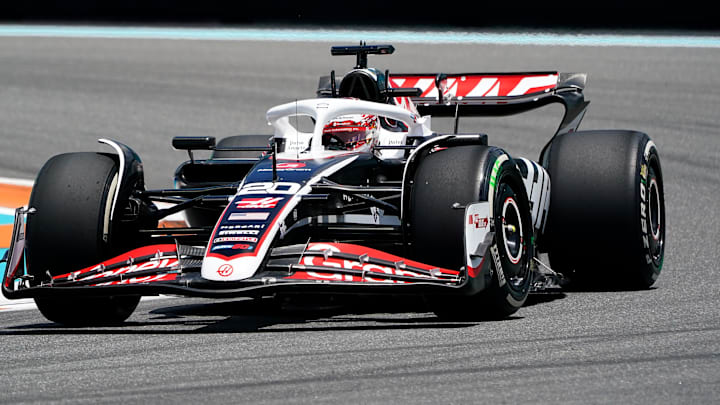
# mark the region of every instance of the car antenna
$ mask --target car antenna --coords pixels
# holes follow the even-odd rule
[[[296,140],[296,160],[300,159],[299,158],[299,131],[298,127],[299,127],[298,106],[298,101],[299,100],[295,99],[295,120]]]
[[[273,176],[272,181],[274,183],[278,180],[277,175],[277,143],[275,139],[273,137],[271,146],[272,148],[272,178]]]
[[[390,74],[388,69],[385,70],[384,85],[384,90],[386,93],[387,94],[390,84],[389,79]],[[386,102],[389,101],[390,97],[387,97]]]
[[[455,115],[454,120],[455,120],[454,125],[454,134],[458,134],[459,118],[459,101],[456,105],[455,111]]]
[[[359,51],[358,53],[357,51],[356,66],[357,64],[356,69],[363,69],[367,68],[367,63],[368,65],[367,58],[367,53],[363,51]],[[364,41],[360,41],[360,46],[361,48],[366,46],[366,42]]]
[[[337,96],[336,79],[335,74],[335,70],[332,70],[331,73],[331,96],[332,98],[336,98]]]

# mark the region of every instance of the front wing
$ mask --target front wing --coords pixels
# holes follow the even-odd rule
[[[483,260],[469,272],[440,268],[406,259],[360,245],[340,243],[315,243],[277,247],[272,249],[260,269],[251,277],[240,281],[226,282],[210,281],[199,276],[205,249],[200,247],[168,244],[150,245],[133,250],[93,266],[68,273],[37,280],[25,273],[22,214],[18,212],[11,245],[6,257],[7,269],[2,285],[3,293],[7,298],[20,298],[71,295],[143,295],[174,294],[203,297],[226,297],[259,296],[280,292],[372,294],[472,294],[485,288],[491,277],[490,260]],[[217,271],[233,271],[221,267]]]

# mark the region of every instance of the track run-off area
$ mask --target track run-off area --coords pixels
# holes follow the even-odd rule
[[[7,203],[10,188],[0,190],[0,238],[7,241],[13,207],[27,203],[29,185],[45,161],[55,154],[79,151],[110,151],[96,141],[106,137],[128,144],[142,157],[148,188],[171,187],[174,168],[188,157],[170,146],[173,135],[222,136],[269,133],[264,114],[271,106],[315,95],[318,77],[334,70],[340,75],[354,66],[354,57],[330,57],[330,46],[361,42],[395,44],[394,56],[369,56],[370,65],[393,72],[487,72],[552,70],[589,73],[585,97],[592,102],[580,129],[634,129],[648,133],[658,147],[664,176],[667,214],[667,246],[663,271],[653,289],[642,291],[569,291],[562,295],[535,296],[511,319],[493,322],[440,322],[416,300],[357,300],[349,305],[258,302],[180,298],[144,301],[123,327],[63,328],[44,319],[37,310],[0,311],[1,402],[117,402],[388,403],[533,402],[548,403],[715,403],[720,395],[720,282],[716,265],[720,235],[720,54],[718,37],[693,33],[605,35],[585,34],[465,33],[468,42],[429,31],[351,31],[307,30],[282,36],[283,30],[266,30],[256,37],[198,29],[192,39],[166,27],[162,37],[129,27],[93,27],[104,35],[71,27],[0,26],[0,176],[5,180],[22,179],[22,197]],[[558,125],[562,108],[549,106],[517,117],[460,119],[460,132],[482,132],[512,155],[535,159]],[[437,132],[451,132],[453,122],[433,119]],[[587,259],[613,253],[587,246]],[[578,237],[591,230],[578,223]],[[579,40],[593,35],[603,43]]]

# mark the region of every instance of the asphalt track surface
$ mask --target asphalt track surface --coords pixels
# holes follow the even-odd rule
[[[583,129],[628,128],[648,132],[659,147],[664,172],[667,213],[667,249],[663,273],[652,290],[616,292],[572,292],[559,296],[535,298],[510,319],[496,322],[440,323],[418,303],[357,302],[352,307],[252,304],[242,300],[220,301],[177,298],[144,302],[124,327],[67,329],[48,322],[35,310],[0,313],[1,402],[174,402],[331,403],[348,402],[459,403],[463,402],[622,403],[715,403],[720,396],[720,284],[716,269],[720,223],[720,49],[398,44],[395,56],[370,57],[370,63],[396,71],[449,72],[531,70],[583,71],[590,73],[586,97],[592,101]],[[174,167],[186,157],[169,147],[174,135],[223,136],[240,133],[268,133],[263,114],[271,105],[313,96],[318,76],[334,69],[344,73],[354,62],[351,57],[330,57],[328,43],[243,42],[159,40],[0,38],[0,176],[31,179],[50,155],[79,150],[102,150],[95,138],[110,137],[131,145],[143,157],[150,187],[169,187]],[[506,147],[514,154],[534,158],[557,124],[559,110],[551,107],[521,117],[462,121],[460,130],[489,132],[491,143]],[[588,256],[611,254],[588,249]],[[579,234],[593,231],[578,225]]]

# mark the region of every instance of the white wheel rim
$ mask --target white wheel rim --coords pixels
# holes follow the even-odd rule
[[[522,257],[523,250],[522,245],[523,226],[519,208],[513,197],[507,197],[503,204],[502,213],[502,228],[505,251],[509,260],[514,264],[519,263]],[[506,218],[509,213],[509,208],[514,212],[512,213],[517,220],[517,229],[514,231],[509,229],[510,226],[515,226],[515,224],[506,224]],[[519,241],[514,249],[508,242],[510,238],[508,238],[509,233],[513,238],[516,232],[519,236]],[[514,256],[513,254],[513,250],[518,250]]]

